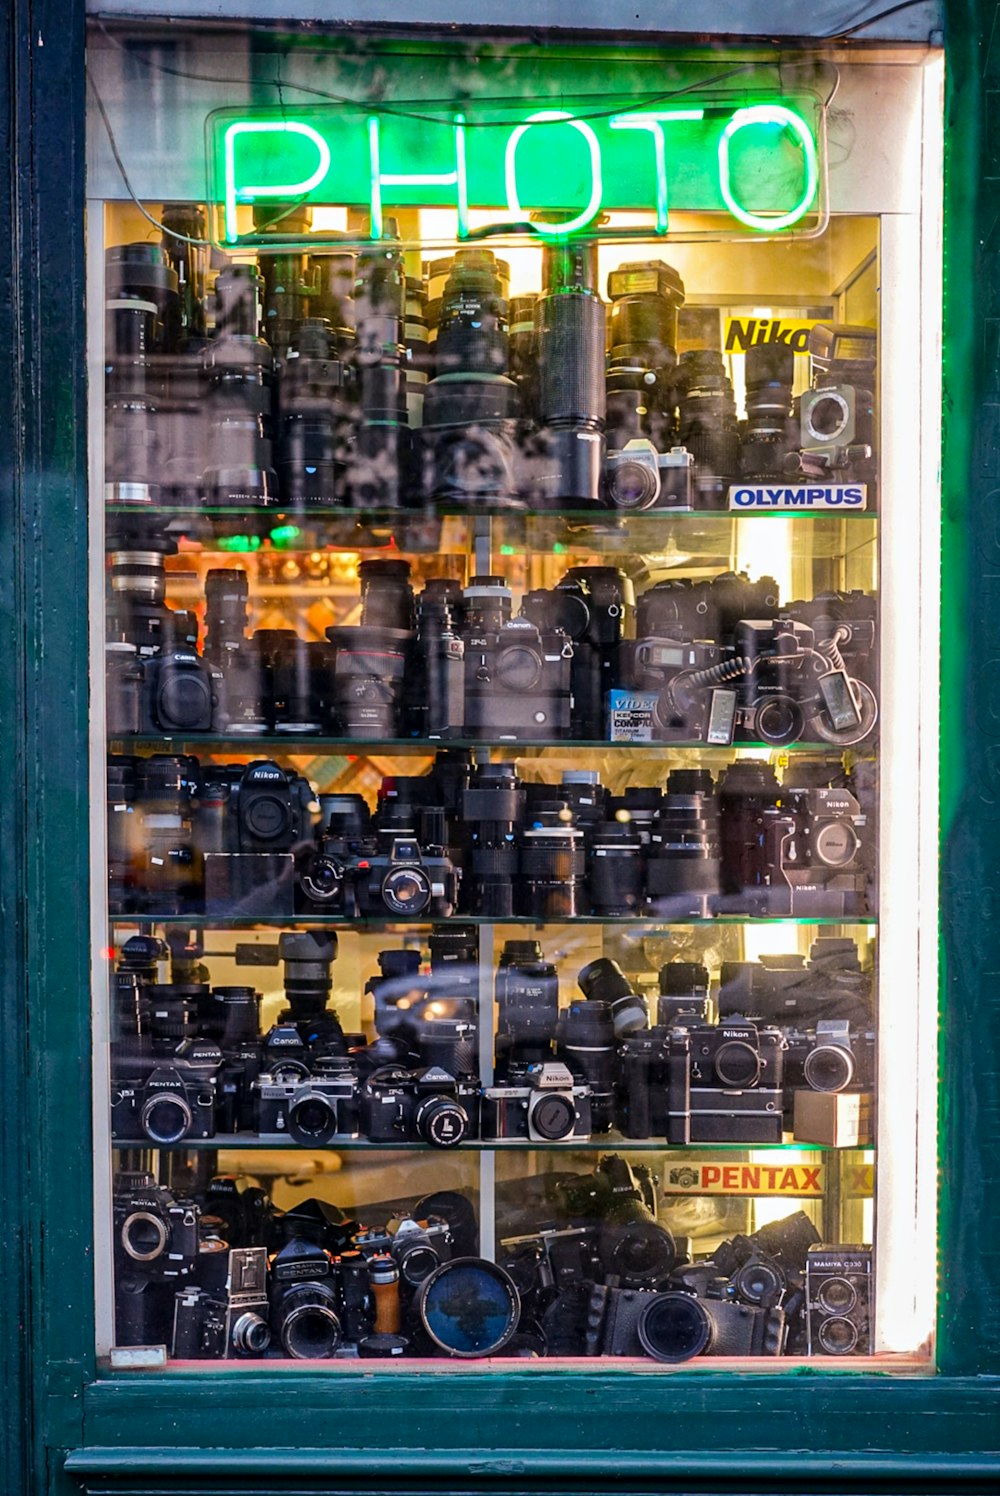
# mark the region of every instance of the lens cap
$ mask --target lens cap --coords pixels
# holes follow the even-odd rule
[[[502,1268],[486,1259],[467,1257],[444,1263],[424,1281],[419,1293],[417,1308],[421,1324],[436,1346],[449,1355],[467,1359],[494,1355],[504,1347],[515,1333],[520,1316],[520,1301],[514,1282]]]

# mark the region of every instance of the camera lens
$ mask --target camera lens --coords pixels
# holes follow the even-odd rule
[[[339,506],[347,500],[347,473],[354,432],[354,393],[353,368],[343,359],[332,327],[324,318],[303,318],[292,336],[292,344],[280,367],[278,385],[278,431],[277,464],[283,500],[294,509],[314,504]],[[344,338],[348,352],[353,348],[353,330]]]
[[[337,1108],[327,1097],[313,1092],[308,1092],[293,1101],[288,1111],[288,1135],[295,1143],[303,1145],[324,1143],[338,1132]]]
[[[823,1282],[817,1294],[817,1304],[825,1312],[842,1315],[851,1312],[857,1303],[857,1290],[847,1279],[840,1277],[831,1277]]]
[[[435,1096],[422,1101],[418,1106],[414,1118],[415,1131],[422,1140],[436,1147],[448,1148],[457,1146],[469,1133],[469,1116],[462,1104],[451,1097]]]
[[[713,350],[696,349],[681,353],[677,373],[679,409],[679,441],[692,455],[703,497],[721,497],[719,481],[736,475],[739,470],[740,444],[732,386],[721,354]]]
[[[610,808],[616,819],[632,828],[639,837],[643,847],[649,847],[654,819],[662,804],[662,791],[655,787],[632,786],[626,789],[624,795],[612,797]]]
[[[227,507],[260,506],[277,501],[277,480],[272,468],[271,420],[273,373],[273,353],[258,335],[261,281],[253,265],[232,265],[220,271],[215,284],[215,335],[205,348],[204,363],[208,386],[205,403],[211,416],[209,462],[201,478],[207,503]]]
[[[741,1299],[753,1305],[762,1305],[769,1306],[777,1302],[786,1287],[784,1275],[776,1264],[761,1259],[752,1259],[740,1267],[733,1277],[733,1285]]]
[[[606,407],[604,368],[606,337],[606,308],[596,291],[597,244],[570,239],[546,244],[543,253],[543,290],[536,303],[538,421],[545,432],[551,463],[542,480],[537,498],[553,498],[563,502],[598,503],[604,452],[603,432]]]
[[[817,1339],[822,1350],[828,1355],[843,1355],[852,1353],[857,1345],[859,1338],[858,1328],[849,1320],[838,1317],[831,1317],[820,1324],[817,1334]]]
[[[388,913],[403,916],[416,916],[424,912],[430,904],[431,896],[430,880],[422,868],[414,866],[391,868],[383,879],[381,886],[381,897]]]
[[[520,846],[519,868],[523,887],[524,912],[545,919],[572,918],[578,914],[578,891],[585,872],[585,855],[582,830],[573,823],[571,811],[563,802],[552,802],[539,805],[532,824],[524,827],[519,838]]]
[[[711,775],[699,770],[674,770],[668,777],[667,789],[653,824],[647,863],[647,903],[659,913],[680,917],[706,918],[711,912],[710,900],[719,892],[720,871],[718,818]]]
[[[636,993],[618,963],[607,958],[599,958],[584,966],[579,972],[578,983],[586,998],[608,1004],[613,1020],[615,1038],[621,1039],[648,1025],[648,1009],[644,999]]]
[[[482,764],[477,768],[474,781],[462,793],[462,820],[470,826],[472,843],[469,864],[468,908],[471,912],[487,917],[502,918],[514,915],[514,891],[518,865],[518,854],[515,835],[524,811],[525,793],[512,763]]]
[[[481,575],[472,577],[463,594],[466,617],[466,632],[498,632],[505,622],[509,622],[512,612],[512,592],[502,577]]]
[[[611,1009],[609,1003],[589,998],[572,1000],[562,1017],[559,1029],[558,1053],[575,1078],[591,1086],[591,1108],[592,1130],[595,1134],[609,1131],[614,1121],[615,1047],[615,1032]]]
[[[670,1026],[680,1014],[691,1015],[703,1021],[708,1021],[709,979],[708,969],[698,962],[671,961],[661,967],[659,975],[660,995],[657,1008],[657,1023],[662,1026]]]
[[[520,1300],[512,1278],[498,1265],[481,1258],[457,1258],[438,1267],[421,1285],[416,1308],[422,1325],[434,1343],[447,1354],[462,1358],[484,1357],[497,1354],[515,1333],[520,1315]]]
[[[591,910],[596,916],[617,917],[635,914],[641,907],[644,891],[644,872],[641,836],[627,821],[599,821],[592,833],[588,886]]]
[[[357,740],[376,741],[398,736],[399,698],[413,635],[407,631],[385,627],[331,626],[326,631],[327,638],[336,648],[332,686],[334,707],[339,727],[346,737]]]
[[[504,1059],[525,1063],[540,1063],[551,1057],[551,1048],[558,1020],[558,978],[555,966],[544,959],[540,944],[535,941],[507,941],[502,950],[496,976],[495,996],[498,1012],[497,1061],[501,1066]]]
[[[296,1359],[328,1358],[334,1354],[341,1341],[341,1326],[336,1310],[336,1296],[333,1289],[322,1283],[308,1283],[287,1290],[273,1319],[273,1328],[277,1332],[286,1355]]]
[[[476,1070],[475,1057],[476,1030],[474,1025],[463,1018],[453,1017],[426,1017],[421,1023],[419,1033],[419,1049],[422,1063],[427,1066],[439,1066],[453,1076],[472,1074]]]
[[[271,1335],[268,1325],[256,1314],[246,1312],[239,1315],[233,1324],[231,1334],[232,1344],[235,1351],[240,1354],[260,1356],[270,1347]]]
[[[224,1016],[222,1030],[219,1042],[224,1051],[245,1041],[257,1039],[259,1032],[261,994],[248,986],[224,986],[213,988],[211,996],[214,1002],[222,1006]]]
[[[375,560],[362,561],[359,567],[361,590],[362,624],[367,627],[412,631],[416,625],[415,601],[410,579],[410,563],[405,560]]]
[[[186,1099],[176,1092],[154,1094],[144,1102],[140,1114],[140,1125],[144,1133],[152,1142],[164,1145],[179,1142],[187,1135],[192,1123],[192,1114]]]
[[[284,990],[293,1018],[304,1019],[318,1016],[326,1007],[332,992],[332,964],[337,955],[338,943],[334,932],[302,931],[279,935],[279,956],[284,966]]]
[[[402,251],[390,240],[396,224],[385,221],[385,238],[357,256],[355,294],[357,328],[356,363],[358,377],[360,413],[355,466],[352,475],[352,496],[355,504],[366,508],[399,505],[402,491],[402,470],[408,454],[404,331],[406,307],[406,279]]]
[[[741,469],[745,476],[765,478],[784,472],[785,457],[798,445],[791,429],[792,388],[794,377],[794,351],[789,345],[761,344],[747,348],[745,362],[747,420],[742,440]]]
[[[640,1315],[637,1328],[640,1342],[648,1354],[657,1360],[669,1363],[686,1361],[709,1350],[714,1335],[713,1322],[707,1310],[694,1296],[679,1292],[669,1292],[652,1296]]]
[[[613,1275],[620,1279],[624,1286],[643,1288],[655,1287],[664,1281],[677,1263],[676,1246],[670,1233],[653,1221],[639,1220],[631,1223],[606,1227],[602,1233],[602,1258],[606,1274]]]
[[[836,1093],[844,1090],[854,1078],[855,1068],[852,1054],[844,1047],[837,1045],[816,1045],[807,1055],[803,1065],[803,1075],[808,1086],[816,1092]]]
[[[204,1009],[210,990],[206,984],[149,983],[142,987],[138,995],[139,1015],[142,1032],[148,1033],[155,1042],[173,1047],[184,1038],[194,1037],[197,1031],[199,1015]]]

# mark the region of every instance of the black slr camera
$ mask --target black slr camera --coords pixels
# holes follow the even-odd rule
[[[512,616],[512,594],[500,576],[474,576],[464,593],[466,618],[464,623],[465,669],[465,732],[468,737],[502,741],[560,738],[571,730],[573,644],[567,634],[557,627],[540,628],[527,615]]]
[[[782,1088],[784,1037],[779,1029],[755,1024],[736,1015],[714,1026],[678,1021],[670,1034],[669,1043],[674,1062],[669,1070],[670,1087],[668,1106],[670,1118],[688,1116],[689,1142],[782,1142]]]
[[[360,1096],[360,1128],[369,1141],[389,1144],[407,1141],[424,1142],[440,1148],[450,1148],[479,1135],[480,1115],[480,1087],[471,1067],[456,1075],[438,1065],[431,1065],[416,1071],[397,1066],[385,1066],[374,1071],[363,1084]]]
[[[192,1279],[200,1259],[200,1211],[195,1202],[176,1197],[168,1188],[156,1184],[152,1174],[125,1172],[116,1177],[113,1201],[113,1221],[115,1264],[115,1341],[117,1345],[168,1344],[172,1320],[174,1291]]]
[[[634,623],[635,598],[632,580],[619,568],[608,566],[580,566],[571,568],[553,589],[539,589],[525,593],[521,612],[543,632],[562,631],[572,643],[571,682],[573,736],[583,740],[607,740],[609,692],[619,684],[621,676],[620,652],[623,639],[630,637]]]
[[[872,1031],[853,1031],[846,1019],[826,1019],[817,1022],[813,1031],[786,1030],[785,1083],[790,1088],[805,1087],[818,1092],[834,1093],[849,1090],[865,1090],[874,1083],[875,1037]]]
[[[685,1291],[649,1292],[596,1285],[591,1295],[587,1353],[624,1356],[648,1355],[662,1362],[683,1362],[701,1355],[727,1356],[780,1355],[785,1343],[786,1319],[782,1309],[766,1309],[742,1303],[730,1296],[725,1280],[716,1280],[701,1295]]]
[[[145,1038],[121,1038],[113,1047],[111,1083],[111,1125],[113,1138],[164,1145],[214,1136],[218,1073],[223,1060],[220,1049],[213,1041],[194,1038],[183,1039],[173,1052],[155,1049]]]
[[[313,788],[303,776],[286,772],[271,760],[258,760],[245,765],[204,765],[197,820],[197,838],[204,858],[205,908],[207,915],[240,912],[294,913],[294,848],[311,837],[315,808]]]

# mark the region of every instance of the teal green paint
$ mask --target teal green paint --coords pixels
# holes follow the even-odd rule
[[[653,211],[658,234],[669,231],[669,207],[731,214],[731,227],[772,234],[795,228],[819,205],[819,104],[806,97],[783,103],[772,96],[740,109],[691,101],[677,109],[588,112],[581,103],[574,109],[494,108],[490,113],[452,106],[433,119],[425,108],[366,114],[340,106],[215,111],[208,120],[209,199],[223,206],[224,242],[252,243],[254,237],[238,234],[237,211],[240,203],[303,201],[368,207],[373,238],[381,238],[385,206],[440,206],[458,209],[461,238],[466,236],[470,207],[496,211],[498,225],[523,223],[532,214],[541,215],[535,231],[560,236],[590,228],[601,211],[620,209]],[[557,219],[544,220],[545,210],[557,210]]]

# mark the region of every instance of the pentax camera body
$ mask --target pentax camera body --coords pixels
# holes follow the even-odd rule
[[[183,1038],[174,1050],[159,1050],[143,1036],[122,1038],[112,1045],[111,1084],[111,1126],[113,1139],[167,1145],[189,1140],[214,1137],[219,1070],[223,1059],[219,1046],[209,1039]]]
[[[200,1210],[194,1202],[176,1196],[167,1188],[156,1183],[152,1175],[141,1172],[124,1172],[117,1176],[112,1204],[115,1263],[115,1342],[120,1345],[169,1343],[174,1291],[192,1279],[200,1260]]]
[[[354,1247],[368,1262],[375,1255],[389,1255],[398,1267],[400,1291],[415,1291],[424,1280],[444,1262],[449,1261],[455,1254],[455,1242],[449,1223],[442,1217],[433,1215],[418,1219],[406,1215],[389,1222],[385,1230],[361,1230],[353,1238]]]
[[[866,1355],[871,1353],[874,1309],[873,1256],[871,1247],[863,1245],[814,1245],[807,1251],[805,1271],[807,1355]]]
[[[577,1083],[568,1066],[556,1061],[521,1066],[509,1064],[506,1084],[483,1088],[482,1097],[482,1137],[492,1140],[524,1140],[541,1143],[569,1142],[591,1137],[591,1086]]]
[[[226,1254],[225,1282],[218,1286],[188,1286],[177,1292],[175,1299],[171,1355],[178,1359],[225,1359],[263,1356],[270,1346],[271,1334],[268,1322],[269,1304],[267,1292],[267,1248],[262,1246],[233,1248]]]
[[[674,1063],[669,1073],[668,1119],[672,1120],[675,1135],[684,1131],[683,1118],[687,1115],[687,1137],[682,1141],[694,1143],[718,1142],[781,1143],[782,1131],[784,1038],[781,1031],[734,1015],[714,1026],[688,1022],[679,1018],[669,1037]]]
[[[503,742],[567,736],[572,728],[572,675],[573,643],[560,627],[540,628],[525,613],[512,618],[512,594],[500,576],[474,576],[464,593],[466,615],[463,632],[465,671],[465,736]]]
[[[423,1142],[439,1148],[452,1148],[466,1140],[478,1137],[480,1130],[480,1087],[477,1077],[471,1073],[454,1075],[438,1064],[413,1070],[397,1065],[379,1067],[367,1077],[360,1090],[360,1128],[369,1141],[382,1143]]]

